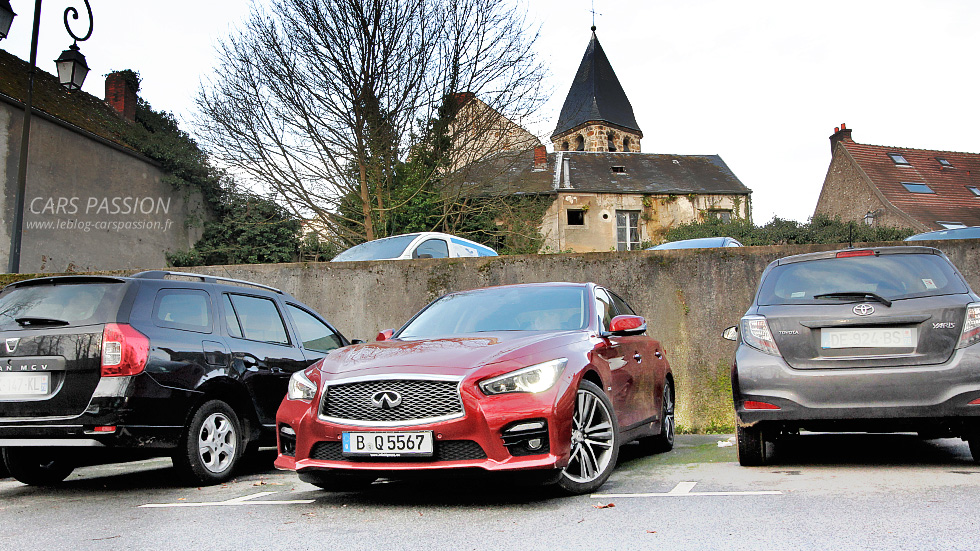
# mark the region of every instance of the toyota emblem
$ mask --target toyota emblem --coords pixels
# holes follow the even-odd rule
[[[389,390],[375,392],[371,398],[372,405],[378,408],[385,410],[392,409],[402,404],[402,397],[398,392]]]
[[[854,307],[852,310],[856,315],[861,316],[867,316],[873,314],[875,310],[873,306],[865,303],[866,304],[860,304]]]

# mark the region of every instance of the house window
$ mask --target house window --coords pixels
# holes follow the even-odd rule
[[[636,250],[640,248],[639,230],[638,226],[640,214],[640,211],[616,211],[617,221],[617,251]]]
[[[963,228],[967,226],[961,222],[945,221],[937,221],[936,223],[942,226],[946,229],[950,229]]]
[[[611,169],[613,173],[624,173],[627,171],[626,170],[625,166],[612,166]]]
[[[953,166],[947,159],[938,157],[936,159],[942,167],[951,167]]]
[[[709,215],[719,220],[723,223],[730,223],[732,220],[732,210],[715,210],[713,211],[709,211]]]
[[[569,142],[567,141],[563,141],[561,145],[561,150],[564,151],[568,151],[569,147]]]
[[[607,147],[609,152],[616,152],[617,148],[614,139],[614,134],[611,132],[607,134]]]
[[[902,184],[906,190],[912,193],[927,194],[931,194],[935,193],[927,184],[921,183],[913,183],[903,182]]]
[[[567,221],[567,226],[585,226],[585,217],[586,211],[581,209],[566,209]]]
[[[896,165],[910,165],[910,164],[903,155],[896,153],[889,153],[887,154]]]
[[[969,191],[976,196],[980,197],[980,188],[979,188],[975,186],[966,186]]]
[[[576,138],[576,151],[584,151],[585,149],[585,140],[583,136],[579,134]]]
[[[631,146],[630,138],[627,135],[623,140],[623,151],[626,152],[631,152],[630,146]]]

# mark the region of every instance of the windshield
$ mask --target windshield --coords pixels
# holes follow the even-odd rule
[[[33,285],[8,288],[0,297],[0,327],[21,326],[17,321],[31,318],[62,322],[73,325],[106,322],[108,308],[117,301],[118,290],[124,287],[118,283],[75,283],[77,284]]]
[[[396,258],[402,254],[406,248],[419,234],[406,234],[403,235],[370,241],[350,248],[336,256],[332,261],[356,261],[390,259]]]
[[[442,297],[416,316],[397,336],[401,338],[425,338],[479,332],[502,331],[551,331],[584,329],[587,325],[588,313],[585,288],[568,286],[536,287],[503,287],[462,292]]]
[[[764,281],[759,292],[758,305],[825,303],[844,300],[859,301],[864,300],[859,294],[866,293],[873,294],[888,300],[940,295],[967,293],[967,289],[952,267],[943,257],[931,254],[897,254],[889,255],[825,259],[787,264],[773,268]]]

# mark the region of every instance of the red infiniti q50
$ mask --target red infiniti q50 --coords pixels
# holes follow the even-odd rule
[[[651,451],[671,450],[674,436],[674,382],[663,345],[646,334],[646,322],[615,294],[594,284],[546,283],[495,287],[448,294],[429,304],[397,332],[384,331],[378,341],[337,349],[307,369],[294,374],[277,416],[279,452],[276,467],[297,471],[301,479],[328,490],[351,490],[378,479],[423,470],[483,469],[487,471],[534,470],[569,494],[589,493],[600,487],[614,470],[620,445],[635,439]]]

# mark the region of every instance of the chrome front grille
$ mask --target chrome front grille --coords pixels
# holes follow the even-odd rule
[[[396,426],[440,421],[463,416],[464,412],[459,390],[459,380],[405,379],[372,379],[328,384],[319,411],[320,418],[325,420],[367,426]],[[379,406],[376,399],[382,394],[396,393],[401,402],[393,406],[390,400]]]

